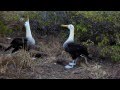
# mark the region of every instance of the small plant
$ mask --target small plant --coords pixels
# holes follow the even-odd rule
[[[104,46],[108,45],[109,41],[109,40],[105,35],[102,41],[98,43],[98,46]]]
[[[86,46],[93,45],[94,45],[94,41],[93,43],[92,41],[88,39],[87,41],[82,43],[82,44]]]

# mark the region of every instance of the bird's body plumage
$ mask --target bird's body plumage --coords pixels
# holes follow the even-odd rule
[[[66,52],[67,52],[71,55],[72,59],[77,59],[75,58],[80,57],[80,55],[83,55],[88,56],[89,55],[87,51],[87,48],[85,46],[71,42],[69,43],[67,43],[65,48],[64,48]]]
[[[13,48],[15,49],[11,52],[13,53],[19,50],[19,49],[23,49],[22,48],[26,50],[30,50],[31,47],[35,45],[35,41],[33,37],[32,36],[29,22],[29,18],[27,18],[27,20],[24,24],[24,25],[26,29],[26,37],[21,38],[17,38],[13,39],[11,43],[10,42],[11,45],[6,49],[4,50],[6,51],[12,48]]]
[[[14,47],[21,46],[25,46],[23,45],[27,44],[27,38],[17,38],[13,39],[13,40],[10,44],[14,45]]]
[[[67,53],[68,52],[70,54],[73,60],[72,63],[70,63],[64,67],[68,69],[70,68],[73,68],[74,66],[75,65],[76,65],[77,58],[81,57],[85,57],[86,60],[86,58],[91,59],[88,55],[89,55],[87,48],[83,45],[74,43],[74,27],[71,23],[70,25],[62,25],[60,26],[65,27],[69,29],[70,31],[70,33],[68,39],[64,42],[63,47]]]
[[[26,50],[29,50],[29,47],[27,47],[27,40],[28,42],[27,38],[14,38],[10,44],[10,46],[6,49],[4,50],[6,51],[12,48],[14,48],[12,52],[13,53],[19,50],[19,49],[23,49],[22,48]]]

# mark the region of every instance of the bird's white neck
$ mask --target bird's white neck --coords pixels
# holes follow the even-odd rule
[[[67,43],[71,42],[74,42],[74,30],[70,30],[70,33],[68,38],[63,45],[63,48]]]
[[[30,26],[29,21],[27,21],[27,25],[25,26],[26,30],[26,37],[28,38],[32,38],[32,36]]]
[[[74,42],[74,30],[70,30],[70,33],[68,39],[65,41],[70,42]]]

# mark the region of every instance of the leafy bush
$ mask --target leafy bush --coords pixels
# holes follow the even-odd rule
[[[0,21],[0,34],[2,35],[6,35],[11,33],[13,31],[7,27],[7,26],[3,24],[4,23]]]
[[[119,33],[119,24],[120,20],[119,18],[120,12],[118,11],[18,11],[20,12],[14,11],[4,11],[0,13],[0,18],[6,25],[6,21],[8,25],[10,21],[15,21],[19,20],[20,16],[23,15],[29,15],[30,19],[38,22],[35,26],[34,23],[33,22],[31,26],[34,30],[33,26],[35,28],[37,24],[37,29],[37,33],[42,31],[42,33],[50,35],[50,34],[57,35],[61,35],[62,34],[59,34],[63,32],[61,28],[59,27],[57,27],[61,25],[62,24],[73,24],[75,27],[75,36],[77,41],[84,42],[88,40],[89,39],[93,41],[96,45],[100,42],[103,42],[104,37],[101,37],[104,35],[105,37],[107,33],[108,34],[107,39],[109,39],[109,43],[108,44],[112,41],[113,42],[117,42],[116,39],[116,33]],[[65,32],[64,32],[65,34],[67,33]],[[57,24],[58,26],[56,26]],[[49,34],[47,33],[51,33]]]
[[[104,47],[101,51],[101,56],[104,57],[111,57],[109,58],[113,61],[120,61],[120,46],[108,46]]]
[[[98,46],[104,46],[109,44],[109,40],[107,36],[104,36],[102,41],[98,43]]]

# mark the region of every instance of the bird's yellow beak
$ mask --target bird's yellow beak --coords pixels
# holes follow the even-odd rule
[[[68,25],[61,25],[61,27],[64,27],[68,28]]]
[[[26,19],[28,22],[29,20],[29,16],[27,14]]]

